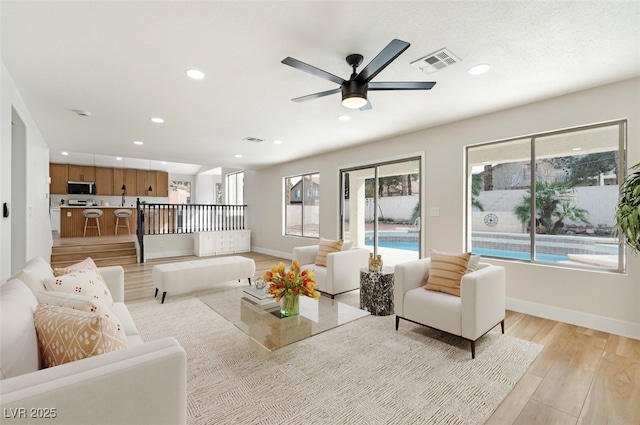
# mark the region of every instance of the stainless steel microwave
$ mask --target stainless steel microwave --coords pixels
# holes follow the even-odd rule
[[[67,194],[81,194],[94,195],[96,190],[96,186],[94,182],[80,182],[68,181],[68,187]]]

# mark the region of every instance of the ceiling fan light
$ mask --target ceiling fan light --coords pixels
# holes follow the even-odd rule
[[[366,97],[358,93],[354,93],[345,97],[343,95],[342,105],[348,108],[353,109],[358,109],[366,105],[367,101]]]

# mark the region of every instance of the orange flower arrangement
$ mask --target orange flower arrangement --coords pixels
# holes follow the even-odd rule
[[[285,266],[282,262],[275,266],[265,273],[263,279],[269,283],[268,292],[274,295],[276,301],[280,301],[281,298],[286,295],[303,295],[317,299],[320,297],[320,293],[316,289],[316,283],[314,279],[314,275],[312,271],[305,270],[301,270],[298,261],[294,260],[288,272]]]

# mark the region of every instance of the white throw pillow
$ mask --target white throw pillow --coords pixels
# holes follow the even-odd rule
[[[95,313],[101,315],[112,313],[112,310],[107,307],[105,303],[90,296],[56,291],[40,291],[37,296],[38,303],[70,308],[82,311]]]
[[[466,273],[471,273],[477,270],[478,270],[479,263],[482,255],[476,254],[470,257],[467,268]]]
[[[34,313],[38,304],[36,298],[26,284],[17,279],[11,279],[0,286],[0,334],[1,338],[0,349],[0,378],[5,379],[39,370],[40,359],[37,339],[34,322]]]
[[[18,279],[25,284],[33,293],[35,295],[41,290],[45,289],[45,284],[44,280],[54,276],[50,264],[40,257],[34,257],[25,264],[22,270],[6,280]]]
[[[87,296],[102,301],[109,309],[113,309],[113,298],[107,286],[102,278],[97,271],[90,269],[83,269],[64,275],[45,279],[45,286],[48,291],[53,291],[69,293]]]

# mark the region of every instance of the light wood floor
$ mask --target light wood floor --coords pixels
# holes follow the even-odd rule
[[[515,312],[507,311],[505,333],[511,336],[541,344],[545,347],[518,384],[493,415],[487,423],[493,425],[516,424],[520,425],[583,424],[640,425],[640,340],[636,340]],[[125,302],[131,302],[153,298],[154,291],[150,274],[154,264],[192,260],[199,257],[179,257],[150,260],[143,264],[125,265]],[[256,261],[256,277],[260,276],[275,263],[282,261],[289,266],[290,261],[258,253],[242,253]]]

